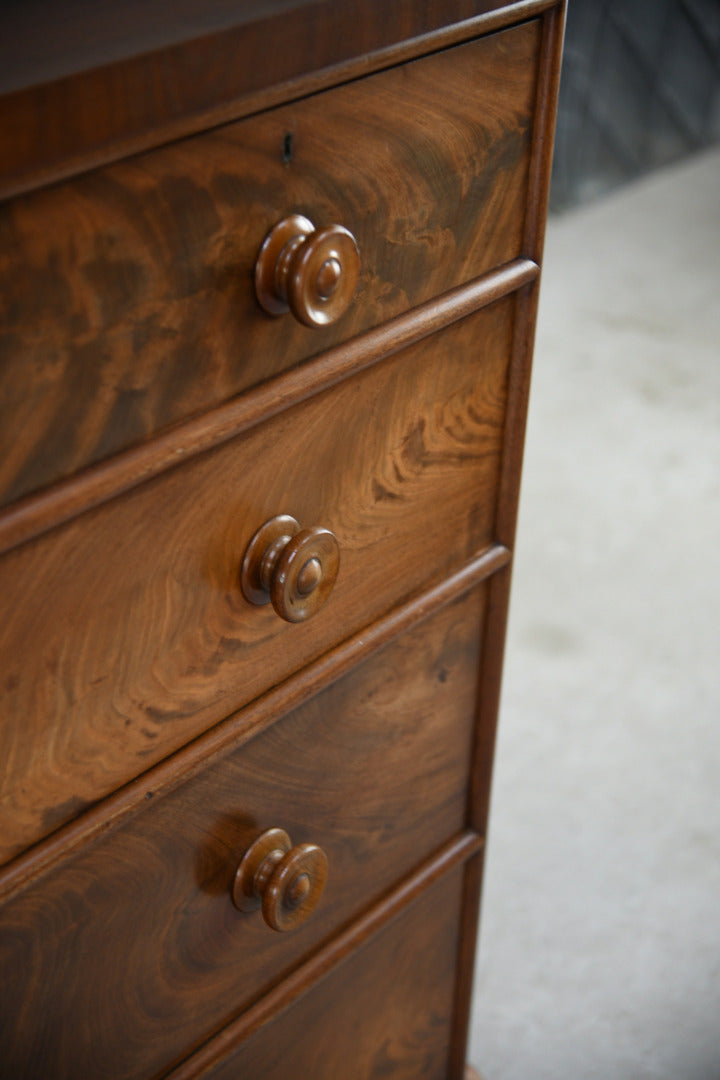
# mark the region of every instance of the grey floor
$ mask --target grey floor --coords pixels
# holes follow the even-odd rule
[[[486,869],[470,1058],[486,1080],[712,1080],[720,1079],[720,152],[714,150],[549,223]]]

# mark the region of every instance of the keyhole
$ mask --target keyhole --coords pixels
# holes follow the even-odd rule
[[[293,156],[293,134],[289,132],[285,134],[283,142],[283,151],[282,158],[284,163],[290,163]]]

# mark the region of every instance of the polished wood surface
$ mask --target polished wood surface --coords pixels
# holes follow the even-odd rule
[[[241,911],[251,911],[261,907],[265,923],[273,930],[284,932],[295,929],[314,911],[325,887],[328,871],[328,862],[325,853],[316,845],[308,843],[294,846],[285,830],[275,827],[260,833],[243,855],[232,885],[233,904]]]
[[[55,1080],[78,1076],[84,1061],[93,1060],[98,1075],[121,1077],[156,1075],[162,1064],[225,1023],[319,943],[327,939],[463,829],[476,689],[476,657],[481,644],[485,586],[481,586],[392,642],[376,656],[256,738],[161,799],[148,798],[144,810],[122,828],[106,834],[6,901],[0,926],[0,962],[4,975],[0,1016],[1,1076],[46,1075],[50,1062]],[[258,912],[241,914],[232,903],[233,880],[244,853],[260,832],[281,822],[294,843],[316,843],[327,855],[331,872],[315,913],[291,934],[273,933]]]
[[[259,305],[271,315],[281,315],[289,311],[303,324],[312,327],[325,326],[337,321],[344,313],[351,301],[357,285],[360,267],[360,256],[355,238],[343,226],[331,225],[319,230],[305,216],[294,214],[275,225],[263,242],[255,267],[255,288]],[[292,160],[294,135],[288,132],[283,145],[283,157],[288,163]]]
[[[440,849],[437,853],[400,882],[316,952],[311,955],[281,982],[171,1072],[166,1080],[192,1080],[207,1073],[243,1045],[248,1038],[285,1010],[315,983],[343,964],[376,933],[387,927],[398,917],[402,918],[409,907],[432,886],[447,879],[448,875],[468,861],[479,857],[484,844],[474,831],[465,831]]]
[[[340,563],[340,553],[337,539],[332,532],[318,525],[302,529],[297,521],[289,515],[278,515],[263,524],[250,541],[244,555],[240,571],[240,583],[245,599],[259,607],[271,602],[275,613],[287,622],[301,622],[313,616],[327,602],[338,575]]]
[[[534,337],[539,291],[537,286],[519,292],[516,313],[516,337],[510,373],[503,465],[500,476],[496,528],[498,537],[512,550],[515,542]],[[539,261],[542,256],[550,181],[555,115],[560,74],[565,5],[560,3],[548,12],[542,23],[537,119],[533,140],[533,167],[530,180],[528,212],[525,225],[525,249]],[[484,716],[498,716],[511,578],[510,566],[505,566],[489,583],[486,646],[479,659],[480,685],[478,713]],[[468,1037],[482,878],[482,862],[476,859],[466,878],[463,937],[466,947],[460,960],[458,976],[458,1005],[453,1033],[450,1074],[460,1076]],[[472,824],[485,830],[488,817],[496,725],[478,727],[469,799]]]
[[[397,637],[415,628],[436,612],[457,600],[481,583],[492,582],[493,576],[509,565],[511,553],[501,545],[493,545],[438,582],[382,616],[307,665],[290,679],[282,681],[253,701],[101,801],[95,804],[0,869],[0,899],[11,895],[40,875],[63,863],[68,856],[113,828],[119,828],[145,809],[148,799],[169,794],[205,768],[208,762],[240,747],[276,722],[278,718],[312,698],[320,689],[343,677],[357,665],[376,654]]]
[[[0,748],[6,766],[2,783],[2,853],[6,858],[52,830],[361,627],[404,598],[448,573],[492,543],[514,304],[510,298],[393,357],[248,434],[1,558],[0,586],[8,608],[0,636],[5,669],[0,695],[3,712]],[[258,526],[278,512],[291,512],[299,522],[320,522],[338,537],[343,565],[329,599],[317,615],[302,625],[288,625],[271,610],[247,603],[239,585],[243,555]]]
[[[0,553],[21,544],[169,470],[207,450],[217,447],[252,427],[370,367],[403,348],[408,347],[538,280],[539,267],[532,259],[520,258],[471,282],[325,352],[290,371],[267,380],[231,401],[175,426],[151,441],[134,447],[34,495],[20,499],[0,514]]]
[[[0,161],[0,197],[4,197],[263,109],[410,59],[432,47],[439,49],[547,10],[556,0],[431,0],[420,5],[411,0],[350,0],[329,6],[324,0],[254,0],[229,4],[222,0],[185,0],[191,19],[167,18],[167,7],[158,0],[108,0],[100,6],[90,0],[30,0],[22,4],[3,5],[0,19]],[[192,25],[206,28],[193,37]]]
[[[563,0],[320,3],[316,0],[180,0],[170,19],[158,0],[32,0],[0,12],[0,308],[0,652],[0,1078],[143,1080],[268,1080],[296,1072],[321,1080],[478,1080],[466,1061],[469,1006],[560,56]]]
[[[76,180],[0,205],[0,303],[3,310],[0,375],[0,502],[9,502],[128,447],[360,331],[365,330],[521,254],[540,30],[538,20],[415,62],[86,175]],[[345,315],[330,326],[312,329],[266,315],[257,303],[253,278],[255,261],[265,236],[281,215],[299,210],[318,223],[337,222],[351,230],[363,255],[359,287]],[[292,154],[286,162],[288,133],[292,135]]]
[[[447,1031],[453,1012],[455,967],[459,944],[458,923],[460,904],[461,873],[456,871],[430,889],[404,913],[403,920],[387,927],[354,953],[347,963],[329,974],[281,1014],[201,1074],[209,1080],[285,1080],[290,1061],[294,1072],[317,1080],[365,1080],[369,1077],[392,1077],[398,1080],[443,1080],[447,1075]],[[320,1016],[333,1017],[318,1034],[317,1021]],[[194,1075],[191,1068],[184,1072],[188,1080]]]

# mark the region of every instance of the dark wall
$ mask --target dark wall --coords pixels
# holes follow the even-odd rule
[[[569,0],[551,199],[552,208],[559,209],[582,202],[657,167],[720,140],[720,0]]]

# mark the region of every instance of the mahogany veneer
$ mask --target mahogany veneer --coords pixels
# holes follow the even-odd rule
[[[102,835],[6,902],[0,942],[6,1001],[0,1020],[0,1039],[6,1064],[16,1076],[31,1075],[43,1059],[35,1036],[37,1013],[27,1014],[24,1005],[30,995],[45,1019],[44,1039],[54,1050],[57,1075],[76,1076],[91,1057],[101,1075],[148,1075],[230,1019],[305,955],[464,828],[476,682],[476,663],[485,608],[485,585],[429,618],[263,733],[160,800],[150,799],[145,810],[116,831]],[[295,843],[311,842],[320,846],[329,860],[328,881],[316,909],[300,929],[286,935],[270,932],[261,917],[240,915],[232,905],[232,880],[246,848],[263,830],[281,824]],[[56,1001],[73,1002],[70,1016],[56,1012]],[[142,1045],[127,1041],[127,1030],[142,1032]],[[69,970],[65,958],[75,955],[86,959]],[[95,1031],[105,1031],[101,1046],[95,1045]]]
[[[291,365],[521,254],[539,25],[535,22],[456,48],[122,162],[0,205],[0,292],[5,306],[4,359],[0,375],[0,497],[6,502],[112,454]],[[345,317],[328,327],[309,330],[291,318],[268,319],[254,296],[253,269],[261,243],[286,207],[307,214],[318,227],[339,223],[352,231],[360,251],[360,285]]]
[[[5,857],[47,833],[327,649],[492,542],[514,304],[510,298],[395,356],[213,451],[7,554],[0,564],[0,588],[9,606],[0,634],[6,677],[0,692],[3,708],[0,748],[5,765],[0,792],[1,852]],[[249,606],[238,586],[244,553],[255,531],[280,508],[304,524],[325,526],[338,537],[342,570],[323,610],[298,633],[270,608]],[[41,665],[27,663],[30,654],[42,659]]]
[[[438,0],[423,6],[354,0],[339,4],[184,0],[178,24],[154,4],[104,4],[83,23],[82,4],[40,0],[25,65],[8,56],[0,83],[0,586],[3,598],[0,751],[0,1077],[273,1080],[295,1071],[319,1080],[466,1080],[465,1043],[563,20],[561,0]],[[18,12],[0,15],[0,41],[12,36]]]

